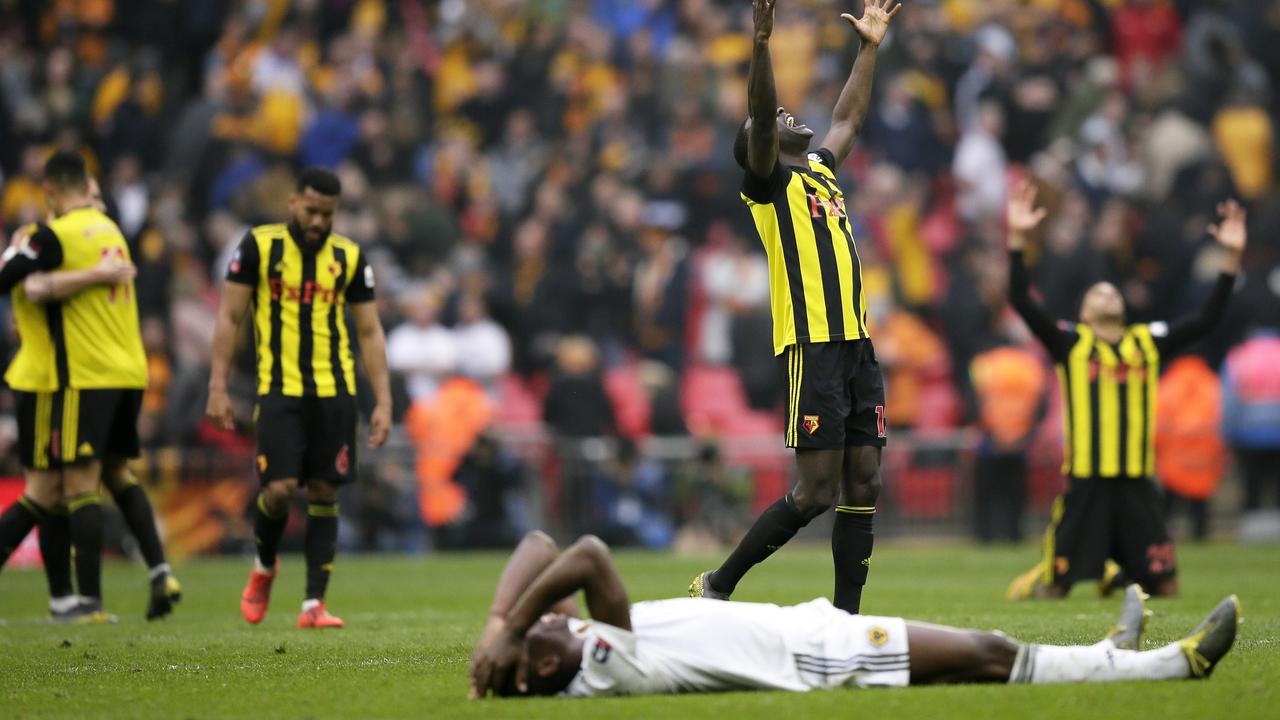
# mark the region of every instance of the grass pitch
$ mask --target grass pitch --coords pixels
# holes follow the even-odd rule
[[[175,615],[159,623],[144,622],[145,576],[142,568],[120,562],[107,566],[105,586],[109,608],[122,617],[116,626],[66,627],[41,624],[46,601],[43,575],[36,570],[0,573],[0,649],[0,717],[304,718],[308,717],[729,718],[1017,718],[1280,718],[1280,547],[1184,546],[1180,550],[1184,596],[1153,602],[1148,644],[1172,641],[1189,631],[1223,595],[1239,593],[1246,618],[1235,648],[1209,681],[1037,687],[975,686],[820,692],[807,694],[759,693],[597,700],[506,700],[481,703],[466,701],[466,672],[472,642],[480,628],[504,555],[466,554],[424,558],[340,557],[330,590],[329,607],[349,623],[342,631],[300,631],[293,626],[301,599],[304,569],[301,557],[285,557],[268,618],[258,627],[247,626],[238,614],[238,596],[250,563],[247,559],[198,561],[177,567],[186,594]],[[1111,626],[1120,599],[1099,600],[1091,586],[1079,585],[1070,600],[1054,603],[1012,603],[1001,598],[1007,582],[1036,558],[1033,548],[982,550],[965,546],[914,547],[884,543],[877,550],[863,611],[977,628],[999,628],[1020,639],[1052,643],[1093,643]],[[742,582],[738,599],[791,604],[829,593],[832,574],[825,546],[787,546]],[[694,573],[712,566],[720,558],[622,552],[619,561],[634,601],[681,595]]]

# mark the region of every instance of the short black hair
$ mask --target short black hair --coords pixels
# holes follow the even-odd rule
[[[77,152],[60,150],[53,153],[46,162],[44,168],[44,179],[59,189],[68,189],[86,187],[88,183],[88,172],[84,158]]]
[[[748,128],[749,118],[742,122],[737,131],[734,142],[733,149],[734,158],[737,163],[742,169],[746,170],[748,165],[748,149],[749,135]]]
[[[303,170],[297,179],[296,192],[303,193],[308,187],[314,190],[319,194],[332,197],[340,196],[341,190],[341,182],[337,175],[329,170],[318,166],[312,166]]]

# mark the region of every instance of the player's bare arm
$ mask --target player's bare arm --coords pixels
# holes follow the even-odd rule
[[[507,615],[520,597],[539,575],[559,557],[560,551],[554,540],[544,532],[534,531],[525,535],[509,559],[499,578],[484,630],[473,651],[471,668],[473,674],[478,659],[482,652],[505,627]],[[564,598],[552,607],[553,612],[573,617],[580,617],[580,611],[576,598],[572,595]]]
[[[70,270],[47,273],[36,273],[25,278],[23,286],[28,298],[36,303],[65,299],[93,286],[102,285],[122,285],[133,281],[137,274],[137,267],[129,262],[112,257],[104,257],[96,267],[79,270]]]
[[[254,288],[249,285],[229,281],[224,284],[215,327],[212,350],[209,392],[206,415],[219,429],[234,430],[234,421],[227,385],[240,327],[250,307]]]
[[[837,165],[843,162],[851,150],[855,140],[859,134],[869,106],[878,49],[886,34],[891,20],[901,9],[901,4],[893,0],[866,0],[862,17],[856,19],[852,14],[846,13],[840,16],[851,25],[861,40],[857,57],[849,77],[841,92],[833,111],[830,129],[820,146],[826,148],[832,152]]]
[[[748,139],[748,169],[758,177],[768,177],[772,172],[779,153],[779,138],[776,122],[777,115],[780,111],[771,61],[769,42],[773,28],[775,0],[753,0],[754,33],[748,80],[748,112],[751,124]]]
[[[375,393],[376,403],[370,421],[369,447],[376,448],[385,443],[391,427],[391,402],[390,381],[387,360],[385,335],[377,314],[376,302],[353,303],[351,307],[365,368]]]
[[[526,633],[540,617],[562,600],[582,589],[591,616],[594,620],[630,631],[630,606],[625,587],[605,544],[594,536],[585,536],[572,545],[544,570],[522,594],[507,614],[504,627],[480,654],[473,666],[471,697],[485,697],[491,689],[496,693],[506,686],[511,671],[516,673],[516,688],[524,693],[527,689],[522,648]]]

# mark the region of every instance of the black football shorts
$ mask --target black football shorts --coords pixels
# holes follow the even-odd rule
[[[279,395],[259,396],[255,414],[258,442],[257,469],[262,484],[281,479],[297,479],[303,487],[310,480],[323,480],[335,485],[349,482],[355,479],[357,412],[355,399],[348,396],[324,397],[290,397]]]
[[[870,340],[860,340],[797,344],[787,348],[784,354],[788,377],[788,399],[785,443],[787,447],[811,449],[841,449],[848,446],[884,446],[886,442],[885,395],[883,377]]]
[[[25,468],[38,470],[53,469],[112,456],[134,458],[139,455],[138,419],[142,405],[143,391],[139,389],[63,389],[51,392],[33,392],[15,391],[17,409],[20,456]]]

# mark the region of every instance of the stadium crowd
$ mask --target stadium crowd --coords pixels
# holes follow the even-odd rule
[[[783,376],[770,353],[767,267],[737,193],[742,177],[729,148],[745,113],[750,8],[737,0],[439,0],[223,0],[214,2],[138,0],[17,1],[0,31],[0,216],[5,234],[44,215],[39,173],[49,148],[78,149],[86,156],[132,246],[152,382],[143,411],[143,439],[151,448],[207,446],[243,451],[251,441],[215,431],[201,415],[219,287],[230,253],[250,225],[280,221],[297,170],[312,163],[336,168],[344,187],[336,228],[367,247],[374,266],[404,435],[416,439],[440,430],[442,408],[468,417],[454,453],[470,470],[493,454],[471,443],[491,421],[544,421],[559,436],[778,433]],[[1276,185],[1276,94],[1280,89],[1280,3],[1221,0],[910,0],[880,52],[874,97],[859,145],[841,171],[858,237],[877,353],[886,369],[891,427],[935,431],[979,424],[994,455],[1057,421],[1044,378],[1019,384],[1022,427],[988,427],[974,359],[1000,347],[1018,348],[1046,364],[1006,304],[1002,211],[1007,177],[1033,174],[1052,214],[1033,251],[1033,281],[1051,312],[1068,319],[1088,283],[1116,279],[1134,319],[1170,318],[1197,309],[1214,279],[1214,245],[1203,231],[1219,199],[1237,196],[1250,207],[1250,243],[1242,283],[1222,325],[1200,350],[1214,374],[1244,338],[1280,327],[1280,191]],[[821,134],[857,47],[838,15],[855,2],[783,0],[773,43],[781,102]],[[1280,440],[1280,405],[1273,400],[1230,436],[1257,477],[1247,501],[1258,507]],[[675,513],[641,466],[634,481],[603,482],[600,498],[631,497],[642,509],[602,511],[604,516]],[[1262,338],[1230,379],[1236,389],[1249,368],[1276,367],[1280,345]],[[737,407],[699,413],[724,372],[741,384]],[[252,349],[245,349],[238,395],[244,420],[252,413]],[[428,503],[451,521],[464,501],[444,484]],[[670,542],[665,519],[630,531]],[[416,471],[423,494],[437,471],[420,457]],[[1259,395],[1229,392],[1237,405]]]

